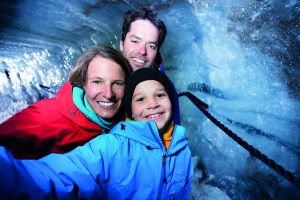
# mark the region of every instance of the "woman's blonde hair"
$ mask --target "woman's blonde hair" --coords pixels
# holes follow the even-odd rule
[[[126,78],[127,78],[132,71],[130,66],[126,58],[124,58],[122,54],[118,51],[110,47],[102,45],[98,45],[89,49],[80,56],[77,61],[75,66],[70,72],[68,80],[74,85],[81,87],[85,85],[87,78],[87,73],[88,67],[90,63],[95,57],[100,56],[105,58],[110,59],[120,65],[125,74]]]

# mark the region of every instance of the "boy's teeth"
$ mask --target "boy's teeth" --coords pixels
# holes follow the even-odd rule
[[[159,114],[155,114],[153,115],[149,115],[148,118],[154,118],[158,116],[159,116]]]

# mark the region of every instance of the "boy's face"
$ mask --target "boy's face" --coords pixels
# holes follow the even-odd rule
[[[140,83],[136,86],[133,95],[131,107],[132,109],[132,116],[135,121],[148,121],[152,120],[156,122],[159,132],[162,134],[169,124],[171,117],[172,111],[172,107],[170,99],[164,87],[160,82],[153,80],[148,80]]]
[[[123,53],[124,57],[128,60],[133,70],[134,71],[140,68],[149,67],[154,61],[156,57],[158,49],[158,45],[159,31],[149,20],[144,20],[140,19],[131,23],[130,31],[126,35],[124,41],[120,40],[120,48]]]

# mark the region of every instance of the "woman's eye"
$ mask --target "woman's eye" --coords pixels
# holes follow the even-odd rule
[[[102,82],[98,80],[93,80],[92,83],[96,84],[100,84]]]
[[[163,97],[167,95],[164,93],[160,93],[156,95],[159,97]]]

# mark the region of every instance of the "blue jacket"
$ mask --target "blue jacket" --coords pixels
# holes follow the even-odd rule
[[[0,148],[0,164],[1,168],[0,175],[0,196],[9,199],[126,199],[187,199],[190,188],[191,180],[193,173],[192,160],[191,153],[186,140],[183,127],[175,125],[171,142],[168,151],[166,151],[159,136],[155,122],[121,122],[113,128],[109,134],[99,136],[84,145],[66,154],[51,154],[39,160],[14,160],[9,152],[7,152],[4,148]]]

